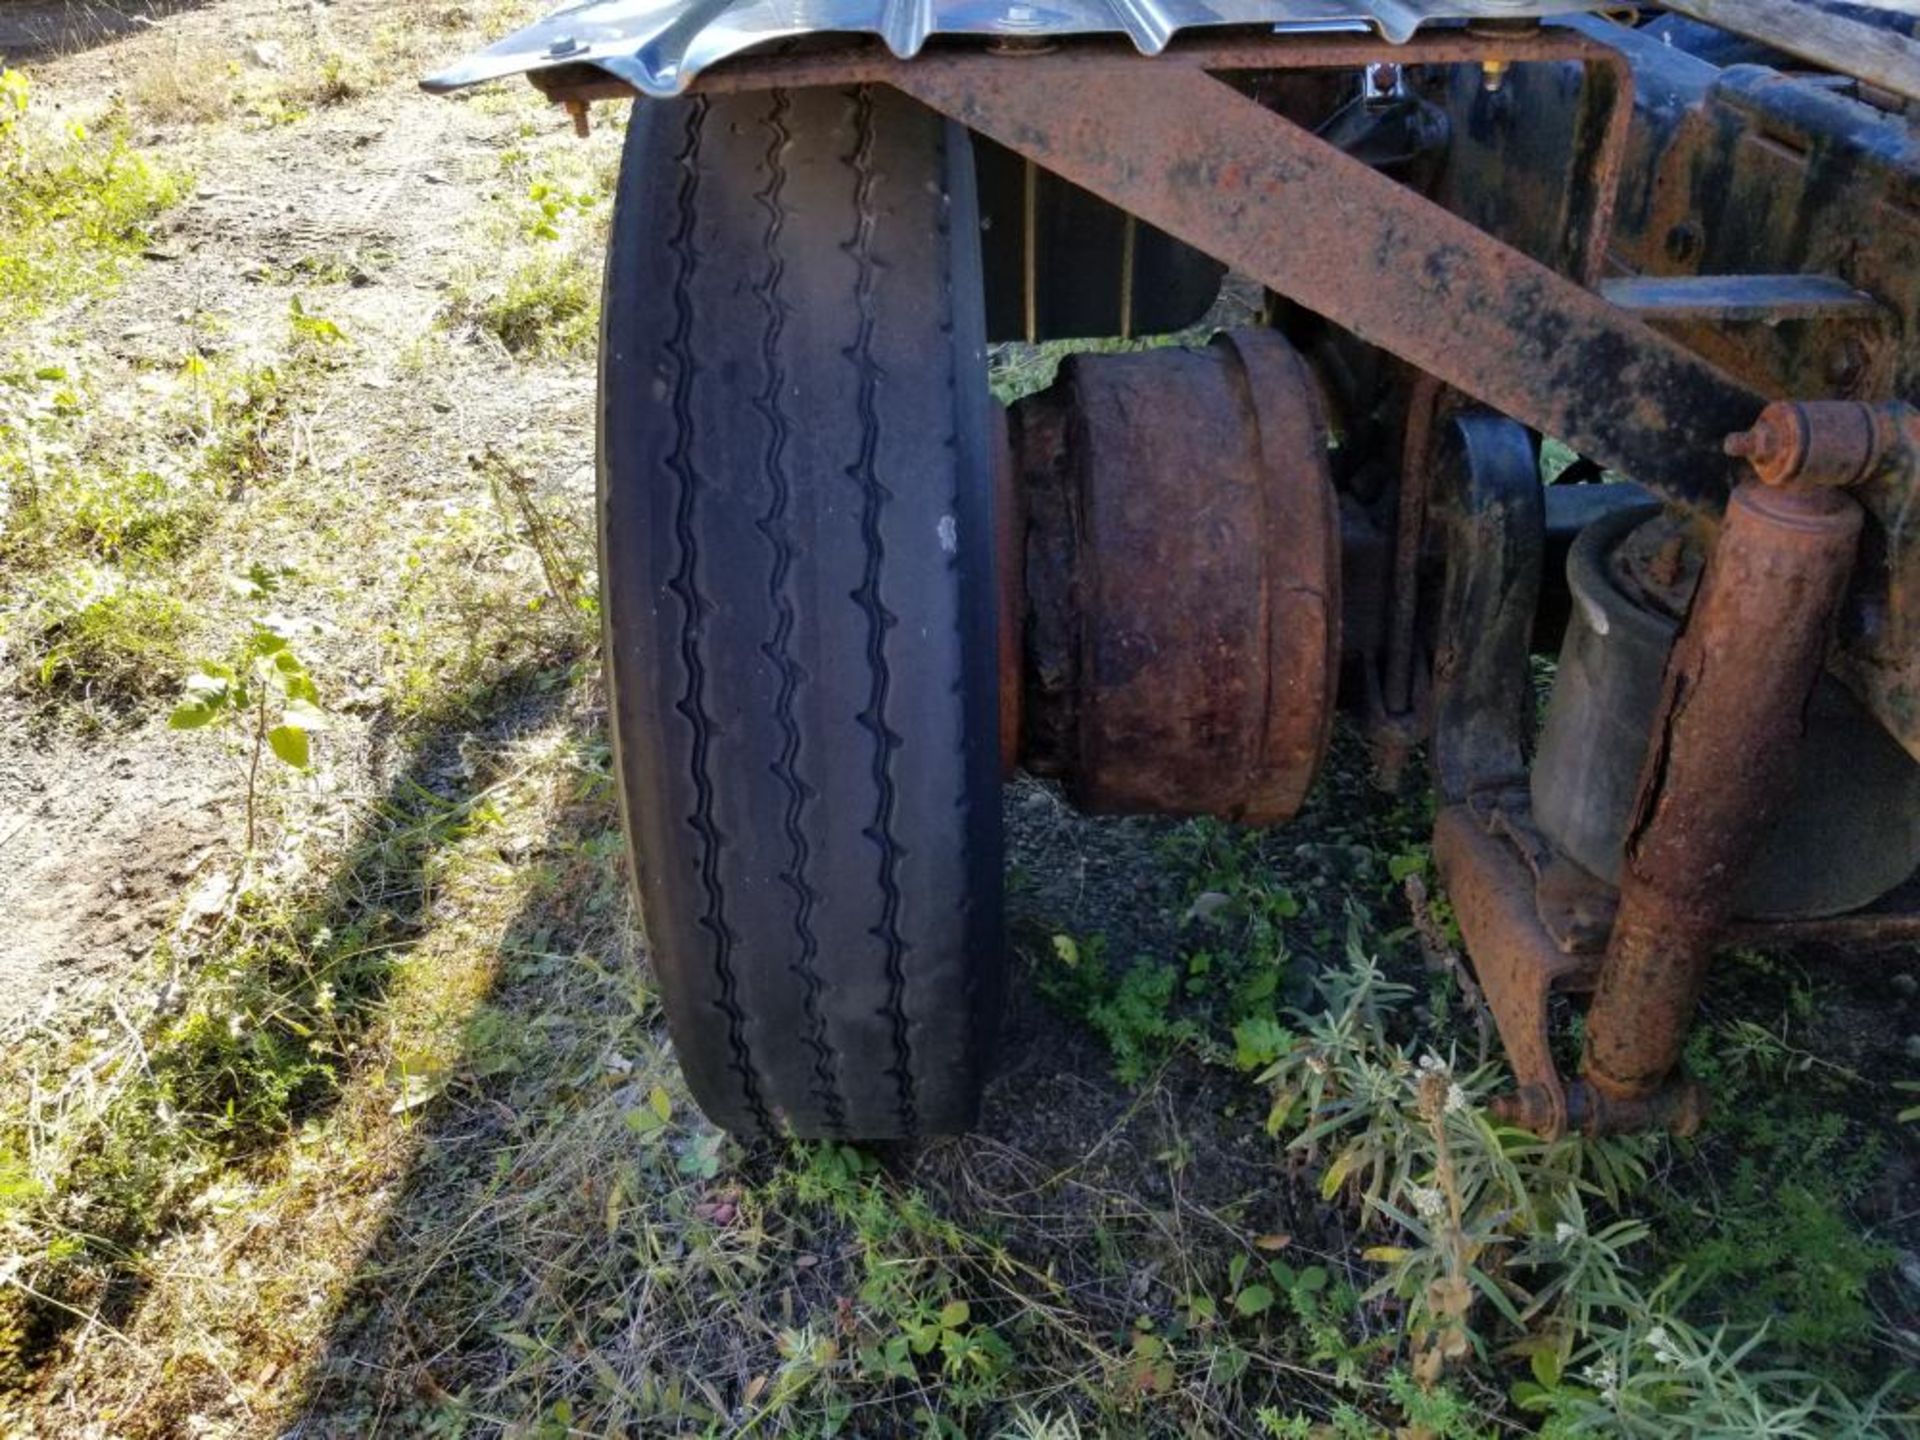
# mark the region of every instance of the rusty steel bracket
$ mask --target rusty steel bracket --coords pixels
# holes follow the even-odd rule
[[[1692,1134],[1705,1120],[1708,1095],[1698,1083],[1679,1077],[1637,1095],[1614,1095],[1581,1079],[1565,1081],[1554,1058],[1551,1041],[1553,996],[1578,996],[1594,989],[1601,963],[1597,953],[1563,949],[1540,920],[1540,891],[1551,883],[1553,868],[1535,871],[1543,856],[1530,852],[1523,800],[1515,799],[1514,808],[1481,802],[1448,805],[1439,813],[1434,833],[1434,856],[1516,1081],[1516,1089],[1493,1100],[1494,1118],[1554,1140],[1572,1131],[1598,1135],[1665,1129],[1677,1134]]]
[[[1569,1125],[1569,1100],[1551,1048],[1550,1000],[1553,992],[1590,989],[1597,968],[1594,957],[1561,951],[1540,923],[1536,908],[1534,874],[1512,845],[1493,831],[1487,819],[1463,802],[1443,808],[1436,821],[1433,839],[1434,861],[1452,905],[1480,987],[1492,1012],[1518,1089],[1495,1109],[1498,1117],[1554,1139],[1566,1133]]]
[[[1554,857],[1527,821],[1526,742],[1533,702],[1528,656],[1540,586],[1545,533],[1544,502],[1531,437],[1516,421],[1488,413],[1451,416],[1429,442],[1419,434],[1423,468],[1431,468],[1434,520],[1444,543],[1445,574],[1432,672],[1431,764],[1441,805],[1434,833],[1434,855],[1482,989],[1518,1082],[1517,1094],[1504,1100],[1501,1117],[1557,1137],[1568,1129],[1573,1103],[1551,1054],[1551,994],[1591,988],[1596,957],[1561,947],[1541,922],[1537,890]]]
[[[1717,512],[1746,470],[1721,448],[1727,434],[1747,431],[1770,397],[1642,320],[1247,98],[1202,67],[1228,68],[1221,54],[1198,53],[1188,63],[1165,66],[1120,56],[969,57],[963,64],[900,66],[890,82],[1058,175],[1225,263],[1450,387],[1520,421],[1673,502]],[[1908,523],[1914,480],[1910,470],[1859,486],[1861,500],[1879,521],[1842,623],[1839,674],[1911,753],[1920,750],[1920,539]],[[1287,50],[1249,45],[1243,64],[1287,67]]]
[[[1830,274],[1683,275],[1623,275],[1601,280],[1599,293],[1734,375],[1774,394],[1869,398],[1893,394],[1898,385],[1900,317],[1892,306]]]
[[[1427,699],[1427,676],[1414,663],[1420,587],[1436,426],[1442,410],[1460,399],[1435,377],[1421,372],[1407,388],[1402,429],[1384,643],[1379,657],[1367,656],[1365,706],[1366,728],[1376,784],[1390,792],[1398,790],[1407,766],[1423,736]]]
[[[1866,908],[1830,916],[1765,919],[1734,919],[1725,926],[1723,944],[1760,947],[1813,945],[1841,947],[1854,957],[1875,951],[1908,950],[1920,945],[1920,881],[1911,881]],[[1541,920],[1557,945],[1567,952],[1598,956],[1604,949],[1618,906],[1618,891],[1569,861],[1558,859],[1539,874],[1536,896]]]
[[[1536,704],[1528,659],[1541,585],[1545,531],[1544,498],[1532,439],[1520,424],[1501,416],[1479,413],[1455,417],[1446,428],[1436,467],[1435,518],[1444,540],[1446,564],[1432,672],[1430,765],[1443,803],[1491,792],[1524,791],[1527,773],[1527,743]]]

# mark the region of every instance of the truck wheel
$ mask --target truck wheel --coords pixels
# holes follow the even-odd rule
[[[975,1117],[1002,985],[1001,876],[991,473],[977,212],[968,133],[904,97],[878,87],[697,97],[636,105],[619,180],[605,293],[599,399],[600,562],[614,750],[644,920],[675,1046],[696,1101],[716,1123],[737,1132],[880,1139],[965,1130]]]

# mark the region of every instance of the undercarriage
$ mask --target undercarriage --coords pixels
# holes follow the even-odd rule
[[[1789,52],[1715,31],[1725,64],[1692,52],[1677,16],[1635,23],[1485,4],[1402,28],[1384,10],[1181,25],[1143,6],[1130,23],[964,38],[932,18],[846,23],[887,43],[831,34],[701,51],[705,32],[621,54],[565,13],[442,83],[521,69],[586,125],[591,102],[647,93],[776,97],[827,87],[897,90],[971,134],[985,336],[996,341],[1169,335],[1216,316],[1223,282],[1253,298],[1209,343],[1072,355],[1053,384],[992,422],[996,749],[1000,765],[1056,778],[1082,807],[1280,824],[1298,809],[1323,759],[1336,708],[1356,715],[1388,785],[1423,744],[1436,796],[1434,856],[1517,1081],[1502,1117],[1547,1136],[1697,1126],[1706,1098],[1677,1064],[1711,955],[1724,944],[1818,941],[1858,954],[1920,939],[1920,550],[1910,521],[1920,437],[1920,146],[1908,31],[1811,9]],[[1590,997],[1577,1071],[1555,1058],[1564,997]],[[722,988],[739,1073],[751,1078],[752,1006]],[[1835,37],[1870,36],[1851,74],[1822,68]],[[876,707],[864,722],[887,754],[891,725]],[[1534,663],[1559,657],[1544,707]],[[896,1007],[895,1042],[919,1021]]]

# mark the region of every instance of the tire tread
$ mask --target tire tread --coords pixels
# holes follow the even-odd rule
[[[634,114],[615,212],[602,346],[601,543],[610,694],[621,795],[650,948],[674,1040],[697,1102],[733,1131],[884,1140],[966,1128],[976,1112],[1000,989],[998,763],[993,689],[990,473],[986,465],[984,343],[970,155],[965,134],[893,91],[859,87],[649,101]]]

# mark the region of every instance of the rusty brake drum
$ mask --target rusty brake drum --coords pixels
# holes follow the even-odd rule
[[[1065,360],[1054,386],[1014,407],[1015,482],[1024,514],[1021,759],[1029,770],[1061,778],[1076,803],[1090,811],[1210,814],[1257,825],[1284,821],[1297,811],[1326,753],[1341,654],[1338,512],[1327,463],[1328,438],[1313,374],[1276,331],[1225,332],[1205,348],[1080,355]]]

